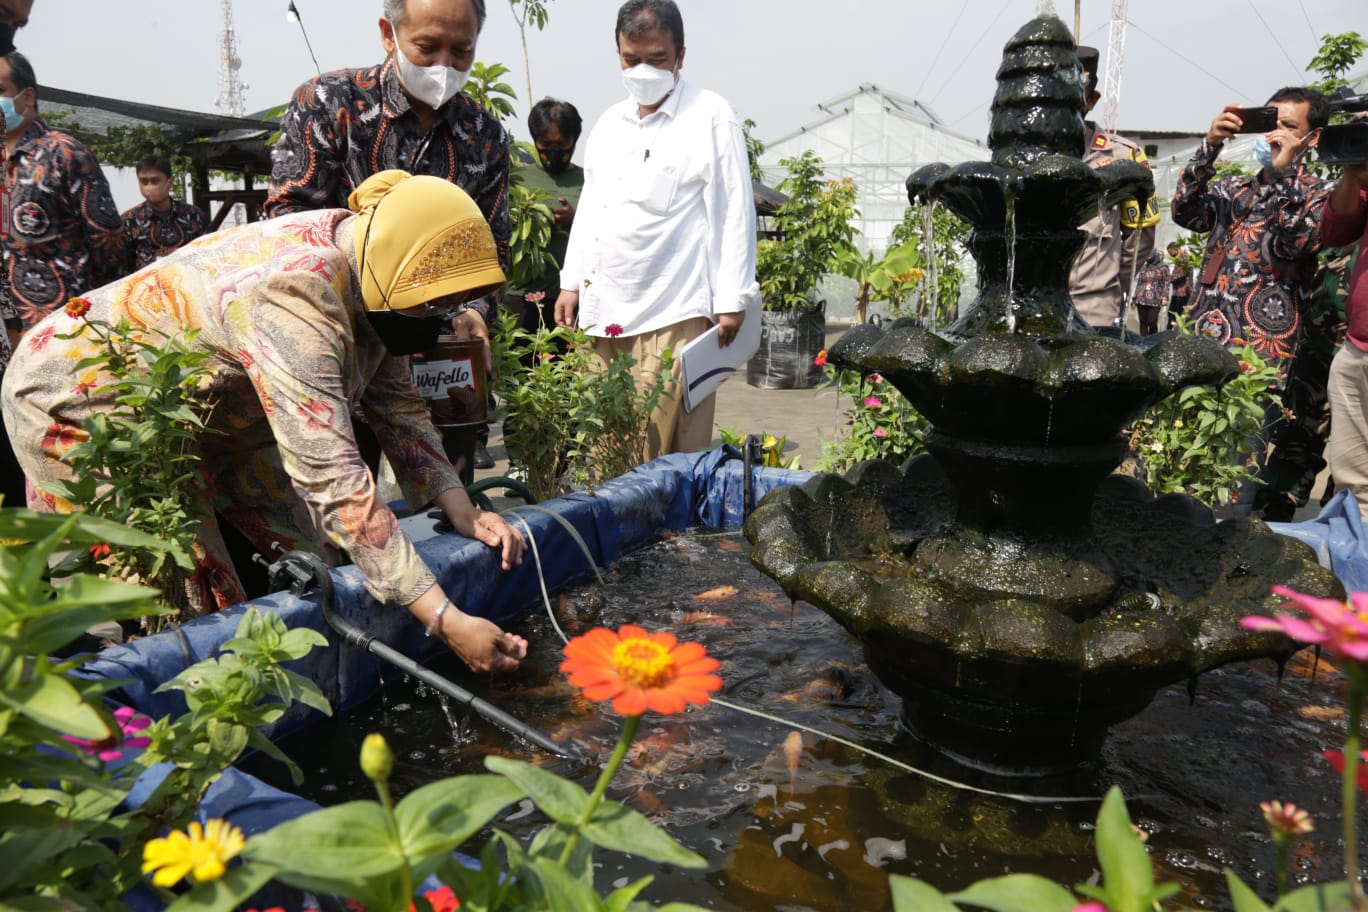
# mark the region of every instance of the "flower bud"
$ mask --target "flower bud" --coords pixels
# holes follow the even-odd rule
[[[360,753],[360,765],[364,773],[372,780],[378,782],[388,781],[393,765],[393,756],[383,736],[378,733],[372,733],[365,738]]]

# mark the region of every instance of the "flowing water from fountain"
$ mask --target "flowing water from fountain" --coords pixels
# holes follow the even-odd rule
[[[934,232],[934,221],[935,205],[934,201],[928,201],[921,204],[923,228],[923,249],[927,262],[925,282],[928,290],[926,294],[927,305],[923,323],[933,331],[939,328],[940,323],[939,306],[940,308],[937,253]]]
[[[1095,869],[1091,832],[1096,804],[1025,804],[948,788],[804,731],[792,763],[793,725],[758,720],[714,705],[678,717],[649,715],[609,795],[647,814],[711,863],[707,873],[684,872],[601,852],[600,888],[650,874],[658,879],[642,898],[687,901],[720,910],[889,909],[886,882],[890,872],[917,876],[947,890],[1007,871],[1031,871],[1068,884],[1089,880]],[[1268,799],[1292,800],[1315,815],[1318,830],[1297,844],[1294,873],[1301,880],[1333,880],[1341,856],[1335,845],[1338,779],[1317,753],[1342,742],[1343,677],[1322,662],[1313,685],[1308,655],[1294,658],[1281,685],[1272,661],[1242,664],[1205,675],[1194,704],[1181,685],[1164,689],[1144,713],[1114,728],[1093,774],[1035,783],[1036,794],[1100,794],[1113,782],[1125,789],[1133,818],[1150,833],[1148,844],[1160,877],[1184,884],[1181,903],[1202,908],[1230,910],[1220,868],[1228,865],[1250,883],[1272,868],[1274,854],[1256,804]],[[899,721],[901,701],[864,666],[860,644],[822,612],[802,602],[795,604],[748,563],[749,544],[736,536],[683,536],[633,554],[612,570],[604,599],[591,587],[561,596],[556,613],[570,636],[594,626],[633,622],[705,643],[722,664],[726,698],[865,745],[934,773],[952,771],[907,736]],[[452,725],[433,691],[396,681],[389,694],[281,745],[306,771],[304,794],[327,805],[374,795],[355,763],[364,735],[382,730],[395,748],[396,797],[444,776],[481,771],[484,754],[505,754],[537,762],[590,788],[599,767],[547,758],[481,723]],[[463,683],[599,761],[607,759],[621,720],[579,697],[559,672],[559,642],[544,616],[525,628],[533,649],[525,667],[512,678],[469,677]],[[526,839],[545,822],[528,805],[513,805],[495,825]],[[250,763],[255,773],[285,786],[278,764]]]

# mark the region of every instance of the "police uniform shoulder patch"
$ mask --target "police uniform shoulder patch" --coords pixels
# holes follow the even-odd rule
[[[1092,144],[1093,148],[1100,149],[1106,148],[1108,145],[1108,138],[1106,134],[1099,132],[1095,136]]]

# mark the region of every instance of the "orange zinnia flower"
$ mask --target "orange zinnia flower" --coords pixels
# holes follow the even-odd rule
[[[710,693],[721,689],[722,681],[714,672],[720,664],[708,655],[703,644],[678,641],[674,635],[663,631],[652,633],[629,623],[616,632],[603,628],[596,628],[567,642],[562,670],[568,674],[570,682],[580,688],[586,698],[595,701],[612,701],[613,710],[624,715],[639,715],[650,709],[663,714],[679,713],[689,703],[701,706],[710,702]]]
[[[73,318],[79,318],[85,315],[91,309],[91,303],[87,298],[76,296],[68,299],[65,308],[67,315]]]

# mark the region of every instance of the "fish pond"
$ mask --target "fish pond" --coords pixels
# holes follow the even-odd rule
[[[893,873],[919,877],[947,891],[1005,872],[1034,872],[1070,885],[1098,877],[1091,833],[1100,798],[1111,784],[1122,786],[1133,819],[1144,829],[1159,878],[1183,885],[1175,901],[1197,908],[1230,909],[1222,872],[1228,866],[1270,899],[1274,851],[1257,804],[1274,798],[1309,809],[1318,827],[1293,848],[1294,881],[1307,882],[1340,878],[1338,777],[1319,754],[1342,746],[1344,676],[1304,650],[1280,674],[1272,662],[1238,664],[1204,675],[1194,688],[1165,688],[1144,713],[1112,730],[1097,768],[1066,778],[1005,782],[951,766],[914,743],[900,723],[900,702],[864,667],[860,644],[821,611],[790,598],[749,563],[750,545],[739,535],[690,533],[641,549],[610,569],[606,589],[593,582],[552,598],[556,621],[570,637],[593,627],[634,623],[703,643],[721,663],[722,700],[677,716],[647,715],[608,795],[642,812],[710,862],[708,871],[685,871],[599,850],[601,892],[649,874],[656,878],[641,898],[657,903],[678,899],[721,910],[877,910],[891,908],[886,879]],[[438,670],[579,751],[582,761],[555,759],[507,736],[421,684],[389,670],[384,691],[345,717],[313,728],[280,744],[305,770],[305,786],[292,789],[279,766],[257,758],[250,772],[326,805],[375,795],[355,762],[365,734],[381,731],[395,750],[395,797],[436,779],[483,770],[482,757],[494,753],[535,762],[590,789],[616,742],[622,721],[606,706],[585,701],[559,671],[560,639],[548,616],[533,612],[521,629],[533,648],[517,674],[492,679],[462,673],[454,659]],[[494,825],[527,839],[546,822],[529,802],[509,808]],[[948,787],[934,777],[955,779],[971,788]]]

